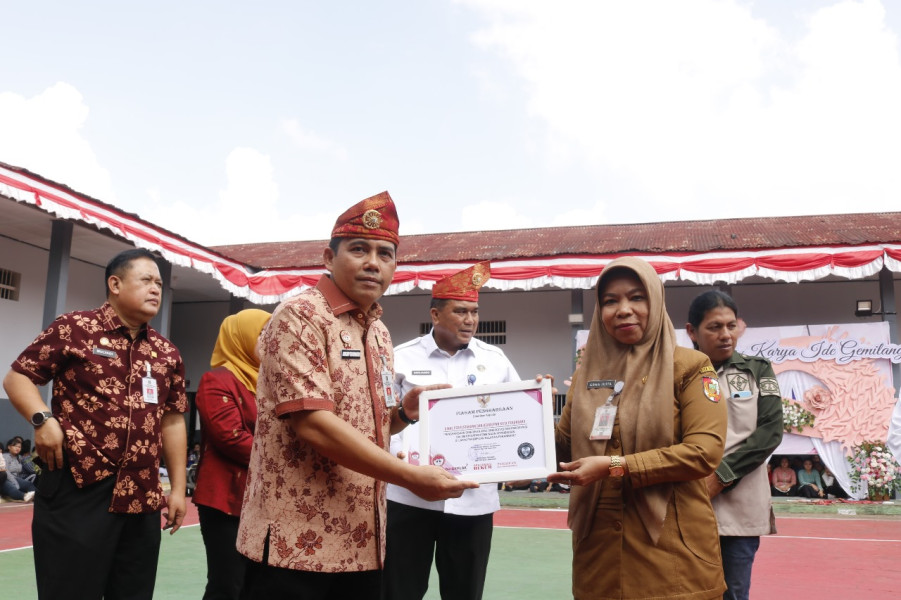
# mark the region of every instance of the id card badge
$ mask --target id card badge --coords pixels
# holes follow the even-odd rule
[[[391,372],[384,368],[381,373],[382,383],[385,392],[386,404],[387,408],[393,408],[397,403],[395,396]]]
[[[380,355],[383,366],[381,373],[381,379],[386,401],[386,407],[392,408],[398,404],[394,393],[393,380],[393,374],[387,367],[386,359],[384,355]]]
[[[151,375],[151,367],[149,362],[146,362],[147,376],[142,378],[142,395],[145,403],[158,404],[158,388],[157,381]]]
[[[589,438],[591,440],[609,440],[612,436],[613,429],[617,410],[617,406],[609,402],[604,405],[597,408]]]

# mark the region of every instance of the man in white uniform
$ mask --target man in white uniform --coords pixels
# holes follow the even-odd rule
[[[402,487],[389,484],[386,559],[382,587],[382,600],[421,600],[427,591],[433,555],[439,575],[441,597],[445,600],[477,600],[482,598],[493,528],[493,513],[500,508],[496,484],[484,484],[478,488],[466,490],[460,498],[429,503]],[[502,383],[520,380],[514,368],[501,349],[474,338],[478,324],[478,290],[490,277],[489,262],[482,262],[439,281],[433,286],[430,312],[433,328],[430,333],[395,348],[395,383],[401,398],[412,387],[436,383],[447,383],[457,387]],[[402,451],[405,437],[410,448],[418,447],[418,425],[410,425],[402,433],[392,437],[391,450],[395,453]]]

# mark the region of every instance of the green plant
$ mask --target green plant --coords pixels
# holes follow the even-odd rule
[[[783,427],[785,432],[791,432],[793,431],[802,432],[805,427],[813,427],[815,420],[814,414],[804,408],[796,402],[786,398],[782,398],[783,410]]]

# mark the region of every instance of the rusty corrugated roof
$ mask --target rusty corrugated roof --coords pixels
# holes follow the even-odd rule
[[[402,263],[430,263],[549,257],[565,255],[600,255],[632,252],[651,253],[687,253],[721,251],[901,243],[901,212],[732,219],[615,225],[601,225],[414,235],[401,237],[397,260]],[[257,268],[306,268],[322,266],[322,252],[328,240],[279,242],[215,246],[211,249],[231,258]]]

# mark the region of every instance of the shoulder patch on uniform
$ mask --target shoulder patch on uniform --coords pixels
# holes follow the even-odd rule
[[[762,377],[759,382],[759,388],[762,394],[767,395],[781,395],[777,379],[773,377]]]
[[[720,401],[720,394],[718,380],[713,377],[703,376],[703,388],[705,396],[712,402],[717,403]]]
[[[715,373],[716,372],[714,368],[710,365],[706,365],[702,367],[701,368],[699,372],[701,374],[707,372]]]

